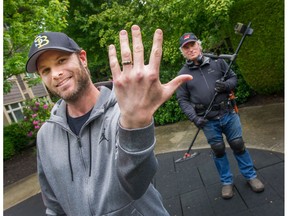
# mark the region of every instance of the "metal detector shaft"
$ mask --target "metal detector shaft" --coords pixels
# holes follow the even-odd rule
[[[235,60],[242,45],[246,36],[252,34],[251,32],[250,25],[251,27],[251,22],[249,22],[249,23],[245,31],[245,32],[242,37],[234,54],[233,53],[234,58],[231,58],[231,60],[226,71],[225,72],[221,80],[224,81],[225,81],[227,75],[231,68],[231,67]],[[201,129],[202,128],[198,128],[196,133],[188,149],[184,155],[183,159],[185,159],[186,155],[189,155],[193,145]],[[217,95],[218,95],[218,91],[217,93],[216,91],[208,107],[205,112],[204,117],[203,115],[204,120],[206,118],[208,114],[211,110],[213,106],[213,104]]]
[[[188,155],[189,155],[193,145],[201,129],[202,128],[198,127],[197,131],[188,149],[184,155],[183,158],[184,160],[187,156]],[[217,95],[217,92],[215,92],[215,93],[212,100],[211,101],[203,117],[204,118],[206,118],[207,114],[209,113],[212,108],[212,105]],[[178,159],[177,161],[179,161]]]
[[[199,133],[201,128],[198,128],[196,133],[189,147],[187,152],[185,153],[189,154],[192,147]]]
[[[233,57],[229,64],[227,70],[226,69],[225,73],[222,78],[222,81],[225,81],[227,75],[230,70],[232,65],[236,59],[239,51],[240,51],[240,49],[244,41],[244,40],[249,33],[250,28],[251,24],[251,23],[250,21],[247,27],[245,32],[242,37],[234,54],[233,53],[234,59]],[[215,100],[215,96],[213,99]]]

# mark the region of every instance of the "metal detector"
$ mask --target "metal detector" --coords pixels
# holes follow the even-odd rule
[[[221,81],[225,81],[227,75],[230,70],[232,65],[236,59],[239,51],[243,43],[246,36],[251,36],[253,33],[253,29],[249,27],[251,26],[251,21],[247,26],[241,23],[237,23],[235,27],[234,28],[236,34],[242,34],[242,37],[236,50],[234,54],[230,55],[226,54],[222,54],[218,56],[217,55],[209,54],[202,54],[205,56],[218,59],[219,58],[227,59],[231,60],[226,71],[221,79]],[[193,158],[200,154],[197,152],[193,152],[195,153],[190,154],[191,149],[201,129],[202,128],[198,128],[196,133],[187,151],[185,152],[183,157],[176,160],[175,159],[175,163],[183,162]],[[215,99],[218,94],[216,91],[209,105],[204,114],[203,118],[207,118],[206,117],[211,110],[213,106],[213,103]]]

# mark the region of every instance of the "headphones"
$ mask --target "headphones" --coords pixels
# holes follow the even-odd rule
[[[196,60],[199,65],[200,66],[203,62],[203,55],[199,55]],[[190,60],[186,60],[186,64],[187,64],[189,68],[194,66],[194,61]]]

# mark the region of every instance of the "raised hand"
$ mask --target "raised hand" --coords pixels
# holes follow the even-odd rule
[[[192,79],[192,76],[188,75],[182,75],[175,78],[167,84],[161,84],[159,79],[160,61],[161,63],[163,35],[162,30],[158,29],[155,32],[153,40],[153,44],[148,65],[144,65],[144,50],[140,28],[139,26],[133,25],[131,29],[132,33],[133,52],[132,54],[129,45],[128,33],[124,30],[120,31],[119,35],[121,51],[122,65],[123,65],[122,70],[117,58],[116,50],[114,45],[109,45],[109,56],[110,66],[112,73],[115,92],[120,109],[121,114],[120,121],[121,126],[127,128],[137,128],[144,127],[150,124],[152,120],[154,112],[167,100],[171,97],[174,92],[182,83]]]

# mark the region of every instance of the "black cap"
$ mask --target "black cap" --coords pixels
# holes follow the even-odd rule
[[[70,52],[76,52],[81,50],[81,49],[73,39],[69,38],[66,34],[59,32],[45,32],[36,36],[36,37],[30,49],[30,51],[28,56],[29,58],[26,64],[26,70],[28,73],[32,73],[37,71],[36,63],[39,56],[44,52],[48,50],[60,50]]]
[[[196,41],[199,39],[192,33],[186,33],[180,37],[180,46],[181,48],[186,44],[190,42]]]

